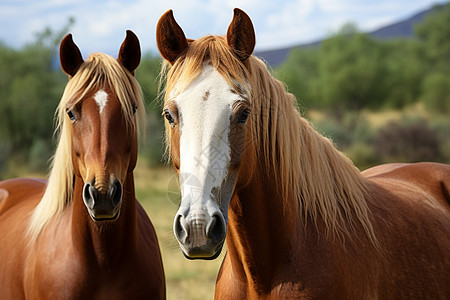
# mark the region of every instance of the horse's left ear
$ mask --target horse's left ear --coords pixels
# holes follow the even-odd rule
[[[141,55],[140,43],[137,37],[131,30],[126,30],[126,37],[121,46],[118,56],[118,60],[130,73],[134,75],[134,71],[136,70],[140,63]]]
[[[240,59],[241,61],[245,61],[253,52],[255,45],[255,34],[253,25],[251,20],[247,14],[243,11],[235,7],[234,11],[234,15],[233,19],[228,28],[227,33],[227,42],[230,47],[234,52]]]

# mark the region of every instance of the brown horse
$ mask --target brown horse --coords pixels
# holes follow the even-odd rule
[[[141,119],[145,114],[140,86],[132,75],[140,62],[140,47],[138,39],[131,31],[127,31],[127,36],[121,47],[118,59],[100,53],[92,54],[85,62],[71,35],[64,37],[60,47],[61,67],[70,77],[57,111],[59,134],[59,140],[48,182],[30,179],[13,179],[0,182],[0,299],[165,299],[165,280],[159,246],[153,226],[141,205],[135,199],[133,172],[137,160],[138,138],[138,115]]]
[[[180,181],[181,203],[174,222],[174,232],[185,256],[191,259],[211,259],[217,257],[226,238],[228,251],[221,267],[216,284],[216,299],[270,298],[282,299],[450,299],[450,166],[430,163],[381,166],[361,174],[349,159],[336,150],[330,141],[316,132],[297,111],[294,97],[285,91],[284,85],[272,77],[263,62],[252,55],[255,43],[252,21],[243,11],[236,9],[226,37],[208,36],[194,41],[186,39],[171,10],[162,16],[157,27],[157,40],[160,52],[170,65],[162,71],[166,78],[164,110],[169,151]]]

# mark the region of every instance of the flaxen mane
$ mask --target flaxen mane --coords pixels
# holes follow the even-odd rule
[[[275,184],[281,188],[286,209],[294,208],[301,212],[306,222],[308,217],[316,222],[320,217],[325,224],[327,232],[339,236],[348,235],[357,223],[361,225],[371,241],[378,244],[371,224],[366,199],[367,191],[366,182],[358,170],[348,158],[335,149],[331,141],[317,133],[299,113],[296,107],[296,98],[291,94],[287,93],[282,83],[274,78],[260,59],[251,56],[243,63],[230,50],[224,37],[207,36],[191,42],[186,52],[179,57],[172,67],[162,70],[161,78],[165,81],[165,104],[180,93],[200,75],[204,62],[213,65],[235,91],[248,98],[251,104],[251,129],[257,155],[268,163],[275,180]],[[170,130],[166,130],[166,146],[170,148]]]
[[[100,53],[94,53],[82,64],[74,77],[69,80],[59,104],[56,113],[56,131],[59,137],[58,145],[54,156],[46,190],[40,202],[33,212],[28,232],[33,242],[51,219],[60,216],[66,206],[72,202],[74,176],[72,162],[71,126],[68,126],[69,119],[67,115],[67,109],[82,101],[86,94],[95,89],[104,88],[107,84],[116,95],[122,107],[127,122],[136,133],[139,127],[134,115],[134,108],[137,108],[138,117],[141,129],[144,129],[145,111],[141,88],[134,76],[130,73],[115,59],[108,55]]]

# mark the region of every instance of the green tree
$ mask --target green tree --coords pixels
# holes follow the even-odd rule
[[[56,70],[55,61],[57,47],[63,35],[73,23],[73,18],[61,31],[57,32],[47,29],[37,34],[36,41],[18,50],[10,48],[4,45],[0,45],[0,153],[0,165],[3,161],[3,170],[7,161],[19,164],[33,162],[33,167],[40,168],[46,166],[52,150],[53,115],[67,80],[61,71]]]
[[[424,74],[424,63],[421,57],[420,43],[414,39],[397,39],[384,42],[380,45],[383,49],[383,55],[380,63],[383,64],[386,72],[384,77],[386,96],[383,106],[390,108],[400,109],[418,100],[421,89],[421,84]]]
[[[364,108],[373,108],[381,106],[387,95],[385,77],[387,70],[382,62],[383,56],[383,52],[378,41],[365,34],[358,32],[356,28],[352,25],[345,25],[338,34],[324,41],[320,48],[319,70],[320,74],[319,80],[321,96],[324,102],[328,104],[336,113],[343,110],[352,110],[359,111]]]
[[[424,80],[422,86],[423,89],[422,98],[426,105],[428,109],[436,113],[442,113],[446,114],[450,113],[450,77],[448,73],[440,72],[431,72]]]
[[[422,86],[422,98],[428,108],[432,111],[445,114],[450,112],[450,49],[450,4],[446,4],[435,7],[435,12],[427,17],[423,22],[416,27],[416,32],[421,42],[423,49],[424,58],[425,62],[428,66],[426,77],[423,81]]]
[[[140,65],[136,72],[136,77],[141,85],[145,98],[148,110],[153,111],[158,111],[160,114],[161,108],[157,100],[158,96],[159,73],[161,68],[162,61],[159,55],[156,55],[151,52],[149,52],[143,55]]]
[[[313,108],[323,107],[317,89],[319,75],[318,70],[319,53],[317,47],[312,47],[310,48],[297,48],[292,50],[289,54],[287,59],[277,70],[277,77],[287,85],[287,90],[295,95],[299,103],[300,107]]]
[[[162,110],[158,93],[159,75],[162,61],[160,57],[150,52],[144,55],[140,65],[136,72],[136,77],[142,87],[146,103],[147,113],[146,131],[147,135],[144,143],[142,143],[140,152],[150,165],[160,165],[163,152],[164,130],[164,123],[161,116]]]
[[[426,59],[431,63],[433,70],[434,68],[442,70],[449,71],[450,65],[450,3],[447,4],[436,6],[433,13],[427,16],[424,21],[417,25],[415,29],[416,34],[422,43],[425,51],[424,52]]]

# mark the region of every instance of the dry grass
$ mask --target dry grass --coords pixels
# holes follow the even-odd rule
[[[139,164],[135,171],[135,177],[136,193],[140,203],[143,205],[156,229],[162,254],[166,278],[167,290],[167,299],[202,299],[213,299],[215,283],[218,271],[223,257],[223,253],[216,261],[189,261],[182,254],[178,244],[173,234],[172,225],[175,214],[178,208],[176,192],[176,176],[170,167],[164,168],[150,169],[143,164]]]
[[[401,121],[406,118],[420,118],[428,120],[432,117],[426,110],[422,103],[415,103],[405,108],[400,111],[391,109],[376,111],[362,110],[359,117],[362,119],[366,119],[372,128],[372,129],[376,130],[384,126],[392,121]],[[331,117],[326,111],[318,110],[311,110],[307,112],[307,119],[314,123],[323,121]]]

